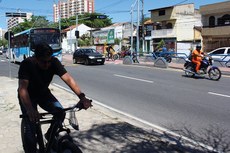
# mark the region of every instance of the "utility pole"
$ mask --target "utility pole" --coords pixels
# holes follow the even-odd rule
[[[144,19],[144,0],[140,0],[142,1],[142,50],[144,53],[145,49],[145,34],[144,31],[145,33]]]
[[[130,11],[131,17],[131,37],[130,41],[131,41],[130,43],[131,47],[130,45],[131,52],[131,56],[133,52],[133,9],[134,5],[132,5],[131,8],[131,13]]]
[[[58,11],[59,25],[59,29],[61,34],[61,13],[60,10],[61,12],[60,6],[60,4],[61,6],[60,1],[58,1]]]
[[[139,30],[140,22],[140,9],[139,0],[137,0],[137,30],[136,39],[137,37],[136,44],[137,42],[136,49],[136,57],[138,57],[137,53],[138,53],[140,48],[139,44],[140,40],[139,33],[140,28]]]
[[[78,47],[78,39],[79,35],[78,26],[78,14],[76,12],[76,29],[75,33],[76,39],[76,50]]]

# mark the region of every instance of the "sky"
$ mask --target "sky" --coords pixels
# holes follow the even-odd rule
[[[53,4],[58,2],[58,0],[0,0],[0,28],[5,29],[7,29],[7,18],[5,17],[5,13],[8,12],[18,12],[19,9],[22,13],[31,12],[36,16],[46,16],[47,20],[53,21]],[[131,10],[131,6],[135,6],[133,7],[135,11],[136,10],[137,10],[137,5],[134,5],[137,0],[95,0],[95,12],[100,13],[106,14],[110,18],[111,18],[113,23],[118,22],[127,22],[131,21],[131,16],[130,12]],[[228,0],[140,0],[140,8],[142,8],[141,2],[144,1],[144,16],[146,17],[150,17],[150,14],[149,10],[154,9],[170,6],[181,4],[195,3],[194,4],[196,9],[199,9],[200,6],[215,3],[227,1]],[[138,13],[134,12],[133,17],[133,21],[137,20],[137,14]]]

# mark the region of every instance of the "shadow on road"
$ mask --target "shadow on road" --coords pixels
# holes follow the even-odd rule
[[[79,147],[86,152],[100,152],[100,153],[104,152],[129,153],[152,153],[175,152],[192,152],[201,153],[201,151],[193,149],[189,147],[179,146],[177,142],[172,142],[177,140],[172,137],[167,136],[169,135],[160,134],[154,131],[148,132],[140,128],[138,128],[130,124],[124,122],[120,122],[116,124],[93,125],[91,129],[87,131],[75,132],[73,137],[76,137]]]

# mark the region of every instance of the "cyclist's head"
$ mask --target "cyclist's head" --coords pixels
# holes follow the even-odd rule
[[[38,58],[44,58],[51,57],[53,52],[53,50],[47,43],[43,42],[36,44],[35,49],[35,57]]]
[[[196,50],[201,50],[201,45],[197,45],[196,48]]]
[[[42,69],[46,70],[50,67],[52,55],[53,51],[51,47],[46,43],[42,42],[42,43],[37,44],[35,48],[35,56],[38,62],[39,67]]]

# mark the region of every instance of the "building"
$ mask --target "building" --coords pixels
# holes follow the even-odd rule
[[[203,46],[204,50],[208,52],[217,48],[222,47],[229,47],[230,45],[230,1],[225,1],[227,2],[223,2],[200,6],[200,12],[202,16],[202,23],[203,25],[202,30]]]
[[[94,44],[96,47],[97,51],[102,52],[106,51],[105,50],[105,48],[108,44],[113,45],[114,48],[117,52],[117,50],[121,50],[122,47],[127,47],[129,44],[129,39],[131,35],[131,23],[129,22],[122,22],[120,23],[115,23],[109,26],[105,27],[93,32]],[[116,45],[115,46],[115,41],[116,39],[120,41],[120,43]]]
[[[0,29],[0,40],[4,39],[4,36],[7,31],[8,30],[5,30],[1,28]]]
[[[201,27],[202,25],[201,20],[201,16],[198,10],[194,8],[194,3],[189,3],[191,4],[185,4],[172,6],[161,8],[150,10],[151,14],[151,19],[152,23],[147,24],[145,30],[146,28],[145,45],[146,43],[147,52],[157,50],[158,48],[157,47],[159,43],[163,40],[168,50],[175,51],[179,53],[184,53],[188,55],[190,51],[191,47],[193,47],[195,43],[200,43],[202,37],[198,34],[196,34],[200,32],[195,27]]]
[[[53,14],[54,22],[58,22],[59,16],[60,14],[60,18],[65,19],[65,18],[69,18],[76,15],[77,14],[89,13],[93,13],[94,11],[94,0],[67,0],[60,2],[59,0],[58,4],[54,4],[53,7]]]
[[[63,52],[74,52],[72,51],[76,50],[77,46],[78,46],[75,34],[76,28],[79,31],[79,37],[80,37],[85,34],[91,35],[90,34],[91,27],[89,27],[83,24],[80,24],[76,27],[76,25],[71,26],[61,31],[62,35],[62,44]]]
[[[33,14],[31,13],[26,13],[26,17],[12,17],[8,18],[7,23],[7,25],[8,29],[12,28],[16,26],[20,23],[24,22],[24,19],[28,19],[26,20],[30,19]]]

